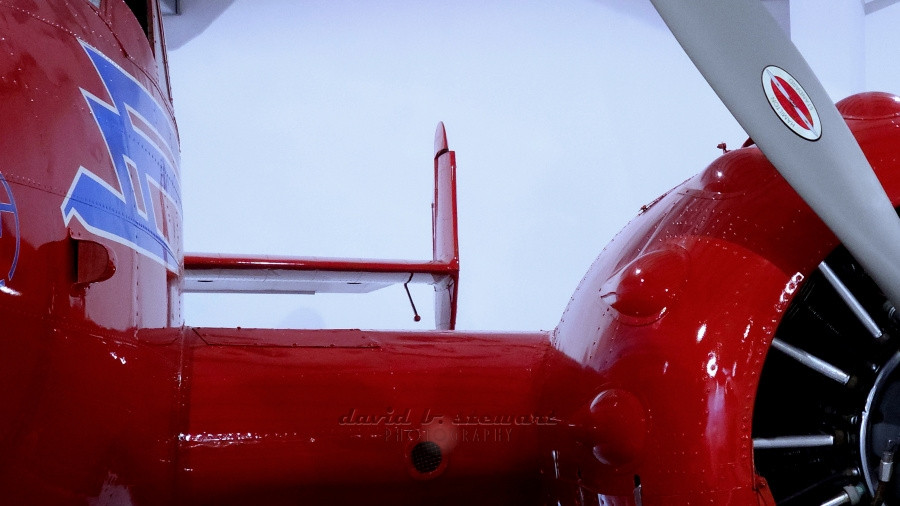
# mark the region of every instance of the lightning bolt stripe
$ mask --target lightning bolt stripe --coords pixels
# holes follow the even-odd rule
[[[179,260],[167,235],[165,223],[169,214],[181,214],[181,196],[178,171],[178,143],[176,131],[169,114],[135,78],[96,49],[83,42],[82,46],[97,72],[109,98],[109,102],[81,88],[82,94],[105,144],[116,180],[106,181],[89,168],[79,167],[61,207],[64,222],[68,227],[73,218],[93,234],[124,245],[176,272],[180,269]]]

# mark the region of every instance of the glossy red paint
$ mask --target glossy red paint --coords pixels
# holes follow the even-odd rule
[[[104,494],[126,494],[155,503],[165,503],[174,492],[176,443],[181,347],[176,338],[181,321],[178,278],[120,243],[99,238],[74,221],[67,228],[60,208],[80,167],[89,168],[105,180],[116,181],[109,155],[82,90],[106,102],[111,99],[81,40],[113,60],[173,117],[166,87],[158,83],[154,54],[136,19],[124,2],[105,2],[96,10],[88,1],[74,1],[0,3],[1,49],[5,57],[0,64],[0,87],[4,118],[0,143],[3,160],[0,170],[15,200],[18,229],[12,226],[11,213],[2,213],[2,245],[18,239],[18,249],[2,248],[0,264],[16,261],[15,273],[3,275],[0,297],[0,372],[4,386],[0,395],[0,492],[4,504],[83,504]],[[115,261],[115,274],[103,281],[77,283],[80,240],[97,241]],[[169,207],[172,247],[180,252],[180,209]]]
[[[552,429],[560,423],[552,409],[538,409],[541,374],[552,357],[547,334],[518,335],[349,331],[287,331],[219,329],[193,329],[188,424],[179,436],[186,497],[191,503],[252,502],[259,497],[279,497],[347,503],[367,497],[415,502],[440,497],[452,502],[481,497],[492,500],[532,502],[539,494],[537,452],[542,429]],[[421,441],[437,442],[444,456],[443,466],[432,473],[418,473],[411,464],[410,450]],[[487,481],[503,485],[485,490]]]
[[[340,271],[453,274],[457,261],[455,212],[436,210],[435,260],[414,263],[182,255],[180,208],[160,196],[157,220],[178,261],[175,271],[125,240],[116,240],[61,214],[81,166],[124,194],[138,188],[121,183],[88,99],[112,100],[82,41],[115,63],[173,119],[160,46],[152,45],[124,2],[107,0],[97,10],[87,1],[59,0],[51,2],[0,2],[0,50],[13,56],[0,62],[0,87],[7,121],[0,123],[4,191],[0,192],[0,378],[5,386],[0,393],[0,496],[9,504],[421,503],[634,505],[638,495],[643,505],[771,504],[768,488],[754,472],[751,433],[752,410],[761,367],[780,319],[804,279],[836,244],[835,238],[752,145],[727,153],[696,176],[645,208],[592,264],[555,330],[547,333],[398,332],[349,330],[275,330],[183,328],[181,315],[182,269],[201,266]],[[894,96],[865,93],[838,104],[895,205],[900,201],[900,173],[896,153],[900,107]],[[442,128],[436,136],[436,164],[454,165]],[[135,205],[147,212],[147,195],[134,191]],[[150,32],[159,23],[155,3],[150,2]],[[437,202],[455,201],[455,193],[437,193]]]

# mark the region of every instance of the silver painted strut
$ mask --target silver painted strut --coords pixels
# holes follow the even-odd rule
[[[835,366],[805,351],[790,345],[776,338],[772,342],[772,346],[782,352],[809,368],[845,386],[850,380],[851,376]]]
[[[795,436],[784,436],[772,438],[753,438],[753,447],[755,450],[762,449],[775,449],[796,448],[817,447],[832,446],[834,443],[834,435],[797,435]]]
[[[878,325],[850,291],[837,276],[831,268],[823,261],[818,265],[819,269],[844,302],[845,302],[854,314],[875,339],[882,339],[884,334]]]

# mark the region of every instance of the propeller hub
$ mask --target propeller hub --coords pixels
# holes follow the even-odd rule
[[[883,454],[891,442],[900,442],[900,367],[900,351],[882,368],[874,385],[869,394],[862,418],[860,445],[863,472],[869,489],[874,491],[878,488],[880,463]],[[886,494],[893,501],[900,497],[900,481],[893,479]]]

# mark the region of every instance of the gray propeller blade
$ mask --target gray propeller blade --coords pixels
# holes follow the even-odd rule
[[[688,55],[729,110],[781,174],[845,245],[894,304],[900,303],[900,220],[857,143],[823,87],[799,52],[758,0],[650,0]]]

